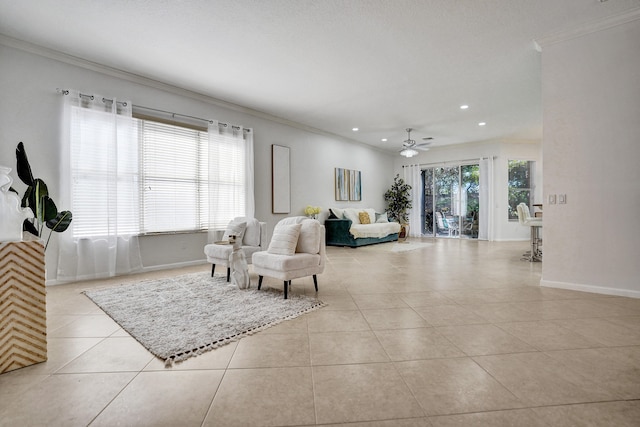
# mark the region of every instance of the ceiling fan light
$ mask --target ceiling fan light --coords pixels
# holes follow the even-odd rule
[[[415,150],[411,148],[404,148],[400,153],[401,155],[405,157],[410,158],[418,154],[418,151]]]

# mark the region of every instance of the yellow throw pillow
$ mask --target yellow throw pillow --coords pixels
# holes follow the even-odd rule
[[[370,224],[371,222],[369,215],[367,212],[359,212],[359,219],[361,224]]]

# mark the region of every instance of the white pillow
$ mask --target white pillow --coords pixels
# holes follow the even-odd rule
[[[247,220],[247,225],[243,240],[243,245],[248,246],[260,246],[260,225],[258,220],[254,218],[250,218],[252,219]]]
[[[369,216],[370,220],[370,223],[375,223],[376,218],[375,209],[366,208],[368,209],[363,209],[363,211],[367,212]]]
[[[376,213],[376,223],[385,223],[389,222],[387,212],[385,212],[380,214]]]
[[[359,210],[354,209],[350,208],[346,208],[343,212],[345,218],[351,220],[353,225],[357,224],[360,224],[359,215]]]
[[[301,224],[290,224],[288,225],[280,225],[275,228],[267,252],[273,254],[288,255],[292,255],[295,253],[299,235],[300,236]]]
[[[337,208],[329,208],[338,219],[343,219],[344,217],[344,213],[343,209]]]
[[[228,241],[230,235],[236,236],[236,240],[242,241],[246,230],[247,222],[234,219],[228,224],[223,237],[223,241]]]
[[[321,228],[319,221],[310,219],[302,222],[296,250],[297,253],[303,253],[318,254],[320,250]]]

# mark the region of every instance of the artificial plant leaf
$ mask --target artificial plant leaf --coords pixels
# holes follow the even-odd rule
[[[34,180],[34,184],[33,186],[34,190],[29,199],[30,206],[34,212],[36,218],[41,224],[45,222],[48,218],[45,218],[46,212],[45,198],[48,198],[48,189],[46,183],[42,180],[38,178]]]
[[[41,222],[45,223],[56,218],[58,214],[57,208],[53,200],[47,195],[44,195],[41,200],[42,212],[42,216],[38,218]]]
[[[26,231],[32,234],[37,237],[39,237],[39,233],[37,229],[34,225],[29,219],[25,219],[23,223],[23,231]]]
[[[69,226],[72,220],[72,213],[69,211],[60,211],[55,218],[46,222],[46,226],[53,231],[58,232],[64,232]]]
[[[21,203],[21,207],[23,208],[30,207],[35,217],[35,199],[33,196],[34,192],[34,188],[32,186],[28,186],[23,195],[23,197]]]
[[[45,196],[49,196],[48,189],[48,188],[46,184],[42,179],[38,178],[33,180],[33,186],[35,189],[35,196],[39,199]]]
[[[18,176],[25,184],[29,186],[33,185],[34,179],[24,146],[20,141],[16,149],[17,168],[17,172]]]

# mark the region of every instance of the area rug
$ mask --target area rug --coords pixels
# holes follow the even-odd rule
[[[432,243],[408,241],[402,242],[391,242],[365,246],[357,249],[362,250],[374,252],[389,252],[396,253],[410,251],[430,246]]]
[[[285,301],[282,292],[268,288],[257,290],[255,286],[247,290],[240,290],[236,286],[228,284],[223,276],[210,277],[208,273],[203,272],[156,280],[152,280],[104,289],[84,291],[86,295],[125,330],[153,354],[164,360],[166,366],[203,353],[241,338],[324,306],[322,301],[310,297],[291,295]]]

